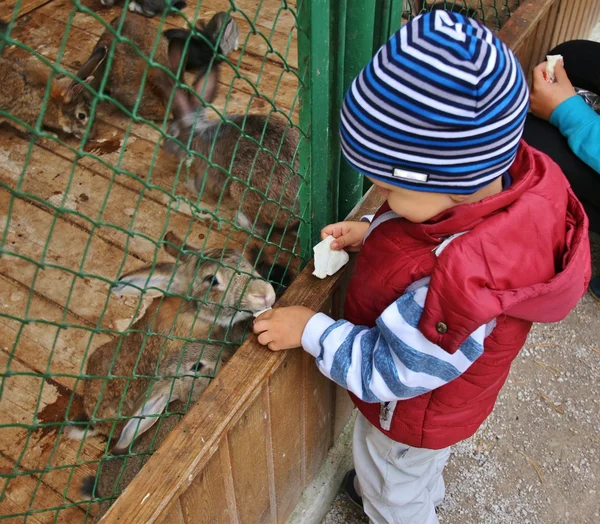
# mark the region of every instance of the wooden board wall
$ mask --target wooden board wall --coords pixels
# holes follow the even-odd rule
[[[516,14],[507,21],[500,34],[504,42],[514,50],[529,81],[531,84],[531,71],[538,64],[544,61],[547,53],[554,47],[560,43],[571,40],[587,38],[595,26],[600,20],[600,0],[524,0]]]

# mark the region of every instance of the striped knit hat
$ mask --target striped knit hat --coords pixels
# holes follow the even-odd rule
[[[340,133],[343,153],[353,168],[368,176],[409,189],[426,191],[471,194],[506,172],[515,158],[528,108],[529,92],[523,73],[513,53],[488,29],[476,21],[455,13],[438,10],[418,16],[395,33],[354,80],[345,97],[341,115]]]

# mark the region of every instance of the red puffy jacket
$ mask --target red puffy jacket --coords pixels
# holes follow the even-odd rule
[[[498,324],[484,343],[484,352],[463,375],[434,391],[397,403],[388,430],[382,429],[379,421],[380,404],[366,403],[351,394],[354,402],[367,419],[393,440],[417,447],[439,449],[470,437],[488,416],[508,375],[511,364],[524,344],[533,322],[554,322],[565,318],[585,292],[591,273],[587,217],[560,169],[550,158],[522,142],[516,160],[510,170],[512,184],[506,191],[476,203],[457,206],[422,224],[415,224],[401,218],[386,221],[371,231],[361,251],[349,285],[345,307],[345,318],[354,324],[372,327],[384,309],[396,300],[412,282],[431,275],[430,285],[419,327],[425,337],[452,354],[480,326],[496,318]],[[469,231],[454,240],[436,257],[432,250],[451,234]],[[390,210],[385,203],[376,216]]]

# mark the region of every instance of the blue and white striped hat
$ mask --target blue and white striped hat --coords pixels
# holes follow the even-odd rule
[[[398,186],[416,190],[468,194],[473,193],[507,171],[515,159],[529,103],[528,85],[516,57],[490,30],[476,21],[455,13],[438,10],[416,17],[392,36],[354,80],[346,95],[341,113],[340,133],[343,153],[352,167],[364,174]]]

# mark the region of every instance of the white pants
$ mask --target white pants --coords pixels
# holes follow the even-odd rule
[[[391,440],[370,423],[360,412],[356,420],[353,439],[353,454],[358,483],[357,489],[362,497],[365,512],[372,522],[378,524],[390,523],[397,524],[434,524],[438,522],[434,507],[442,502],[445,494],[445,488],[442,472],[450,454],[450,448],[432,450],[412,447]]]

